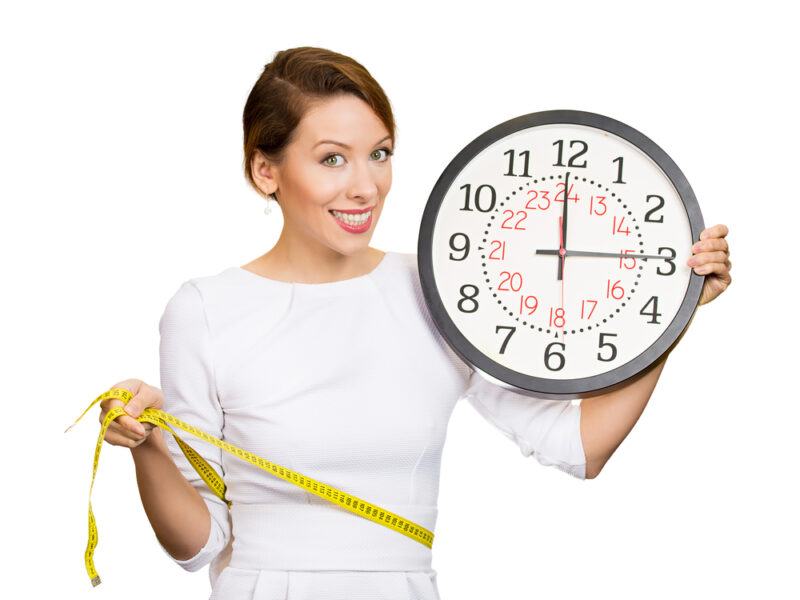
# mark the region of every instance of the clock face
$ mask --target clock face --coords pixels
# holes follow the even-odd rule
[[[697,304],[704,279],[685,264],[704,224],[691,187],[673,161],[648,138],[621,122],[593,113],[559,110],[524,115],[490,129],[464,148],[443,172],[428,201],[420,230],[418,254],[421,283],[433,318],[448,343],[463,359],[503,384],[544,397],[565,398],[607,391],[650,366],[679,339]]]

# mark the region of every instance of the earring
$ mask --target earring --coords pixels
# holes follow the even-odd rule
[[[267,204],[264,210],[265,215],[270,215],[272,211],[271,210],[271,203],[275,198],[274,194],[270,194],[267,198],[266,200]]]

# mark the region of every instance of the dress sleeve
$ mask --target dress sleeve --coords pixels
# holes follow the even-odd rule
[[[569,401],[542,399],[515,392],[488,381],[473,369],[470,375],[467,388],[463,395],[480,414],[510,439],[516,443],[525,457],[532,455],[543,465],[555,467],[579,479],[585,479],[586,462],[580,432],[580,406]]]
[[[159,322],[160,342],[160,376],[165,411],[197,427],[218,438],[222,438],[223,416],[217,393],[211,351],[209,330],[200,289],[191,281],[186,281],[170,299]],[[189,463],[171,434],[165,432],[165,438],[171,457],[185,478],[198,490],[210,511],[211,525],[208,540],[195,556],[182,560],[176,559],[159,543],[170,558],[187,571],[196,571],[211,562],[227,544],[231,535],[228,506],[212,492]],[[175,431],[223,477],[222,451],[215,446],[180,430]]]

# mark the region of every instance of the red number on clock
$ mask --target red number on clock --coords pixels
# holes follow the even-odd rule
[[[595,300],[588,299],[581,301],[581,319],[591,319],[593,313],[595,309],[598,302]],[[587,316],[584,316],[585,312],[585,304],[590,303],[592,304]]]
[[[538,307],[538,297],[530,295],[526,296],[521,294],[520,299],[520,314],[522,314],[524,308],[528,308],[528,316],[534,313]],[[531,299],[533,301],[533,305],[529,304]]]
[[[492,250],[489,255],[489,258],[493,260],[504,260],[505,256],[505,241],[496,240],[492,240],[492,245],[497,244],[497,247]],[[499,250],[501,250],[501,255],[499,258],[493,255]]]
[[[506,223],[515,215],[514,211],[510,210],[504,210],[503,214],[510,213],[508,217],[504,221],[500,228],[509,229],[522,230],[526,230],[526,227],[519,227],[519,224],[527,218],[527,212],[523,211],[517,211],[516,215],[522,215],[522,218],[516,222],[514,227],[506,227]]]
[[[620,217],[619,224],[617,224],[617,217],[614,215],[612,229],[612,234],[615,235],[618,233],[624,233],[625,235],[629,235],[630,231],[628,227],[622,230],[622,226],[624,222],[625,216]]]
[[[518,291],[522,288],[523,279],[521,274],[517,272],[511,273],[507,271],[502,271],[500,276],[504,275],[508,276],[500,282],[497,289],[503,291]],[[503,284],[508,282],[511,288],[503,287]]]
[[[607,209],[604,200],[607,198],[604,196],[590,196],[589,213],[590,215],[595,214],[593,215],[601,216],[605,214]],[[595,205],[596,204],[603,209],[601,213]]]

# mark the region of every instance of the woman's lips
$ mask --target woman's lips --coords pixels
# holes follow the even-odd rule
[[[371,226],[373,216],[374,212],[370,211],[370,215],[364,223],[360,225],[352,225],[341,220],[334,215],[332,211],[329,211],[332,217],[341,228],[350,233],[363,233],[369,230]]]

